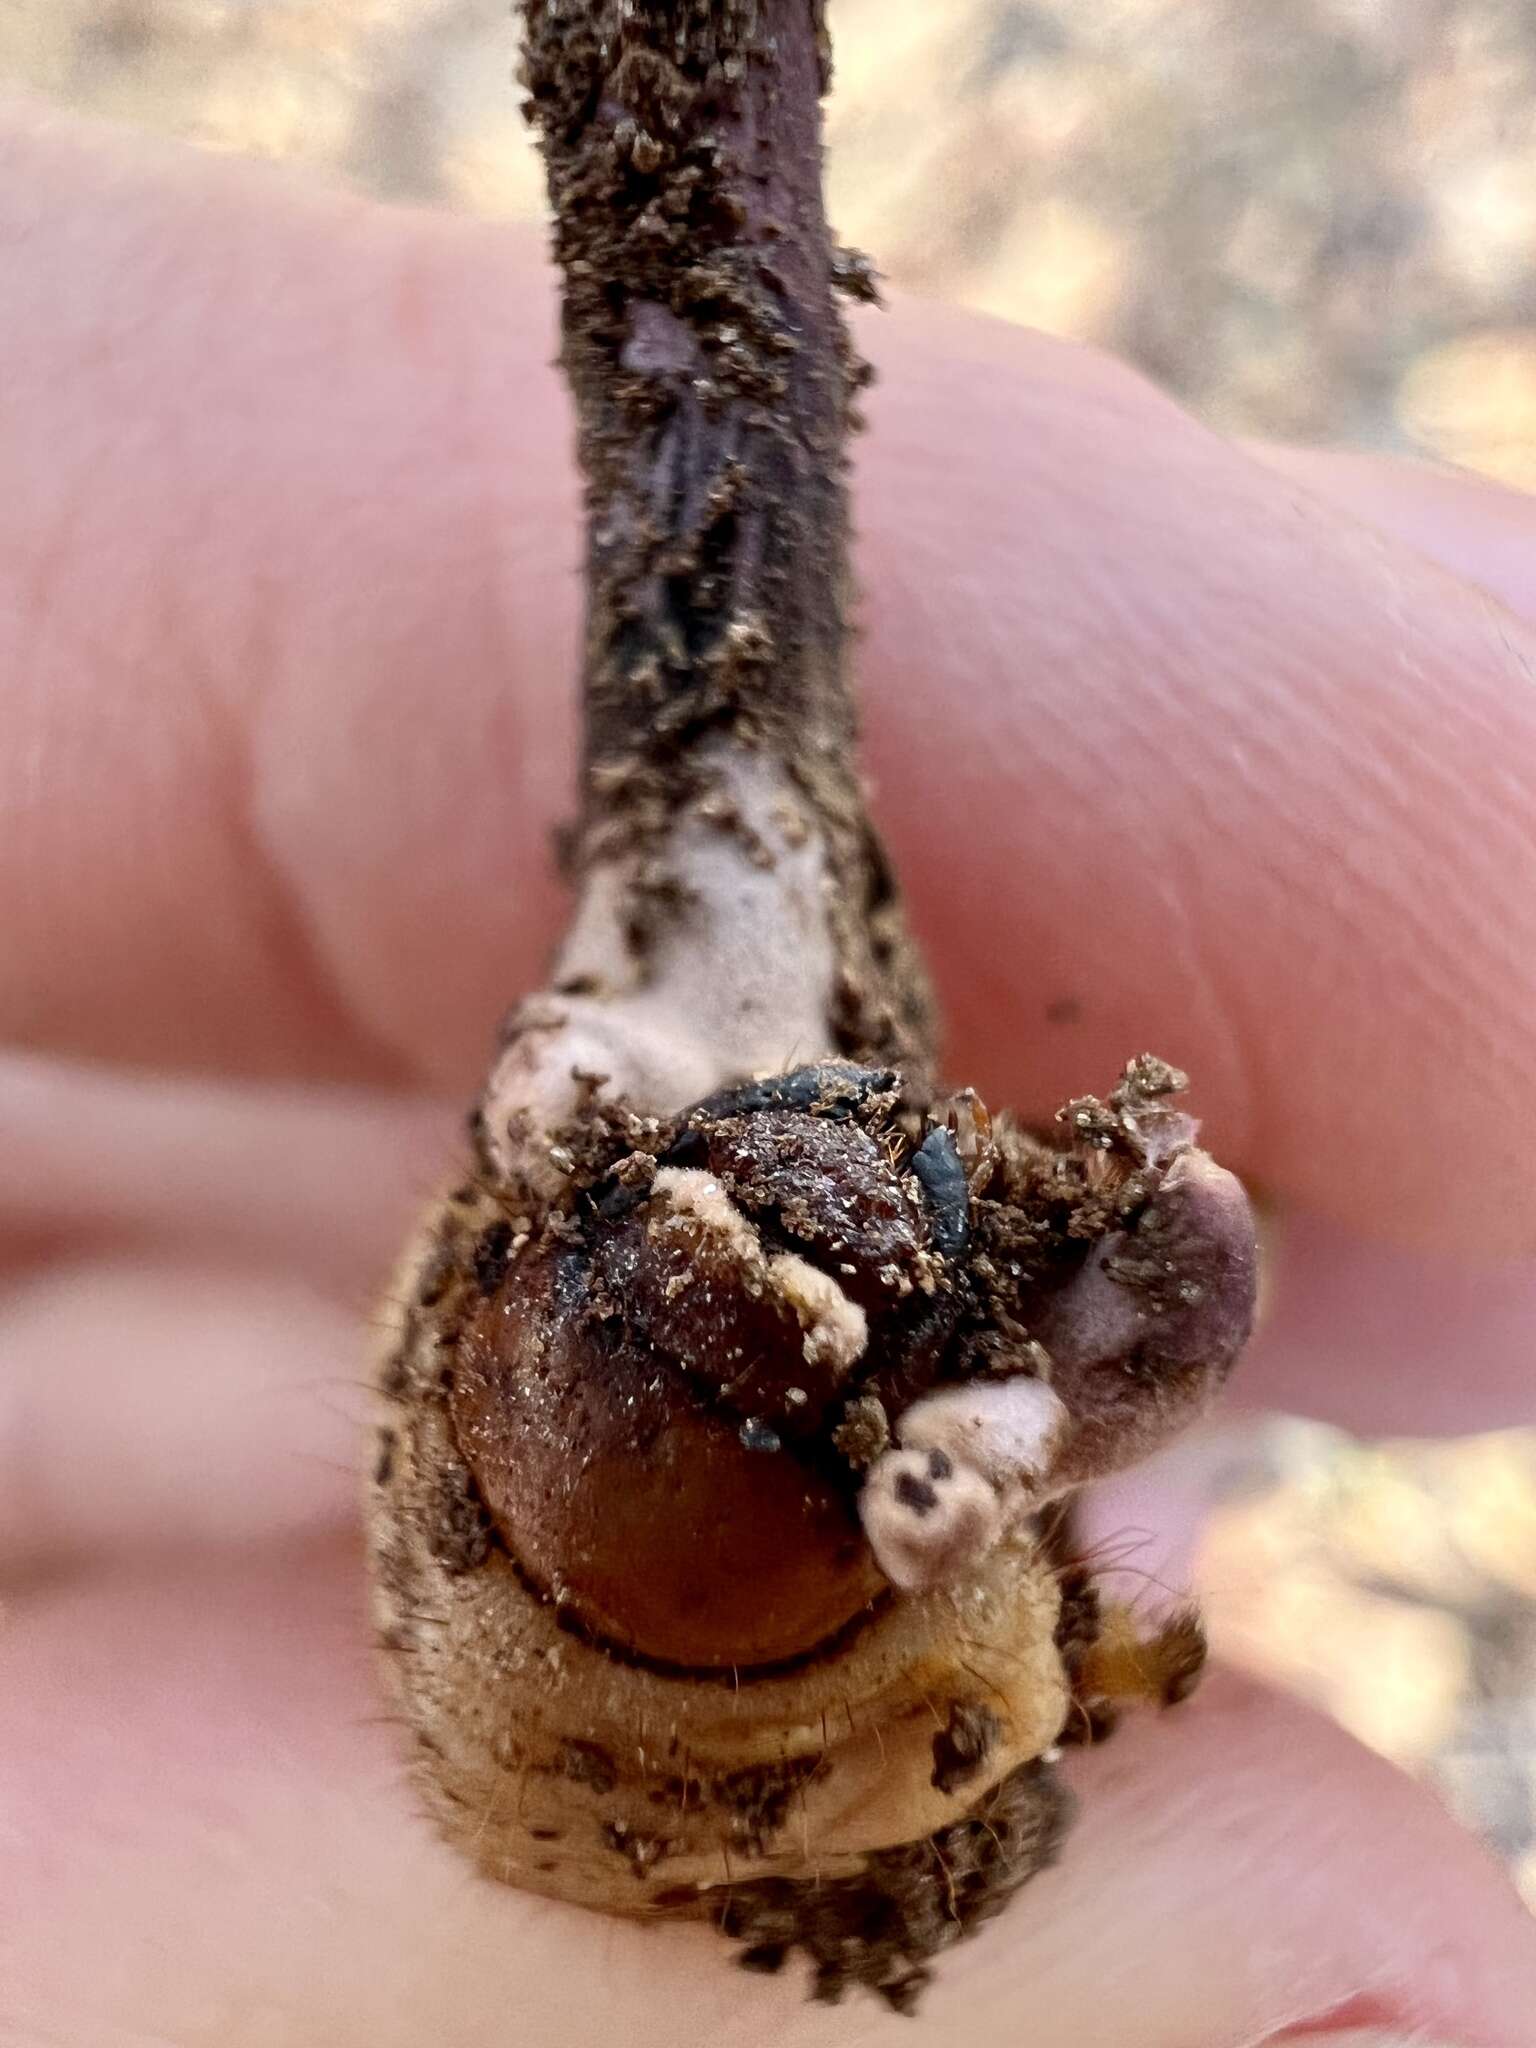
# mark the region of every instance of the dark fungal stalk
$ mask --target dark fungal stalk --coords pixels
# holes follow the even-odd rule
[[[602,0],[592,6],[529,0],[522,78],[545,158],[563,288],[562,357],[577,405],[579,454],[587,485],[586,752],[577,868],[626,859],[624,918],[630,943],[643,952],[659,921],[688,916],[688,877],[676,871],[668,826],[689,806],[766,863],[774,858],[720,768],[723,754],[764,756],[825,858],[835,960],[834,1048],[853,1057],[898,1065],[912,1091],[932,1090],[932,1005],[858,786],[853,705],[846,679],[849,586],[845,443],[865,374],[835,303],[838,289],[869,296],[869,267],[831,244],[822,206],[819,101],[830,67],[822,9],[803,0]]]
[[[1241,1187],[1198,1149],[1174,1070],[1143,1055],[1107,1095],[1068,1103],[1051,1138],[994,1118],[970,1091],[936,1099],[934,1013],[858,783],[846,659],[845,435],[862,375],[834,307],[837,288],[868,295],[868,266],[831,247],[821,209],[818,98],[826,79],[825,29],[813,0],[526,0],[526,88],[548,167],[588,512],[585,765],[573,861],[580,902],[549,990],[515,1011],[473,1120],[477,1171],[429,1214],[397,1295],[374,1497],[375,1609],[424,1800],[448,1836],[495,1878],[616,1912],[712,1917],[760,1971],[805,1954],[820,1998],[861,1984],[908,2011],[937,1956],[1055,1858],[1071,1813],[1050,1761],[1059,1743],[1107,1733],[1123,1700],[1177,1701],[1197,1676],[1204,1641],[1190,1616],[1147,1641],[1061,1548],[1062,1502],[1079,1483],[1152,1451],[1202,1411],[1246,1338],[1256,1285],[1253,1225]]]

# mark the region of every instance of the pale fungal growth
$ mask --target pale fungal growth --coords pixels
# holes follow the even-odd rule
[[[665,1167],[656,1170],[651,1185],[652,1206],[662,1205],[663,1215],[649,1227],[653,1243],[682,1242],[689,1248],[690,1264],[667,1281],[669,1299],[695,1289],[700,1272],[713,1265],[725,1275],[724,1283],[766,1301],[782,1305],[796,1317],[803,1332],[803,1357],[810,1366],[824,1366],[840,1376],[863,1354],[869,1332],[864,1311],[831,1276],[794,1253],[766,1253],[757,1231],[727,1197],[718,1179],[698,1169]],[[803,1389],[788,1388],[785,1395],[806,1398]]]
[[[820,1997],[861,1982],[906,2010],[935,1957],[1054,1859],[1071,1813],[1053,1765],[1061,1743],[1106,1732],[1121,1697],[1182,1698],[1204,1652],[1187,1616],[1148,1643],[1099,1599],[1060,1535],[1063,1494],[1162,1443],[1210,1401],[1247,1337],[1257,1276],[1253,1224],[1241,1187],[1199,1151],[1171,1068],[1143,1056],[1104,1099],[1082,1097],[1042,1136],[936,1087],[933,1006],[858,785],[846,682],[844,437],[863,374],[833,307],[834,286],[869,296],[868,265],[830,246],[821,212],[818,111],[827,47],[814,0],[526,0],[526,89],[547,162],[589,513],[583,805],[571,852],[579,906],[548,990],[517,1008],[473,1120],[473,1168],[426,1220],[397,1288],[371,1517],[379,1633],[425,1802],[447,1836],[490,1877],[620,1913],[711,1917],[758,1970],[806,1953]]]
[[[895,1428],[900,1447],[881,1456],[867,1475],[858,1501],[861,1519],[878,1563],[894,1585],[911,1592],[959,1582],[1011,1530],[1050,1498],[1049,1477],[1070,1424],[1067,1410],[1045,1382],[1022,1374],[1016,1378],[945,1387],[912,1403]]]
[[[885,1453],[866,1479],[859,1500],[859,1514],[876,1560],[891,1584],[903,1592],[921,1592],[963,1582],[999,1541],[1007,1524],[1001,1493],[973,1466],[955,1463],[946,1451],[902,1449]]]

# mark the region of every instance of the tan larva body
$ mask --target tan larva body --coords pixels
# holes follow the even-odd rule
[[[1188,1627],[1144,1660],[1118,1638],[1092,1663],[1104,1623],[1089,1577],[1041,1535],[1072,1488],[1156,1450],[1202,1411],[1240,1350],[1251,1317],[1256,1249],[1243,1190],[1196,1147],[1194,1121],[1169,1105],[1183,1077],[1142,1055],[1106,1098],[1072,1102],[1047,1140],[937,1089],[936,1013],[858,779],[846,668],[847,524],[841,449],[865,375],[834,308],[835,283],[867,295],[867,272],[831,249],[821,208],[818,97],[828,70],[820,0],[525,0],[525,85],[546,158],[564,286],[562,334],[588,491],[583,801],[571,856],[579,903],[547,992],[515,1012],[473,1118],[475,1181],[436,1207],[399,1281],[371,1511],[379,1636],[425,1804],[448,1837],[488,1876],[611,1912],[712,1914],[754,1970],[806,1956],[818,1998],[861,1984],[908,2011],[934,1959],[1055,1860],[1073,1807],[1051,1764],[1057,1743],[1107,1728],[1119,1694],[1180,1697],[1202,1653]]]
[[[1053,1745],[1069,1714],[1069,1686],[1055,1636],[1060,1603],[1056,1572],[1028,1537],[998,1548],[962,1587],[915,1597],[884,1597],[835,1644],[799,1667],[772,1675],[667,1672],[627,1660],[563,1627],[556,1605],[533,1590],[476,1518],[442,1386],[445,1335],[454,1331],[453,1285],[441,1295],[440,1213],[430,1249],[412,1258],[401,1278],[385,1384],[389,1408],[371,1500],[376,1615],[391,1683],[415,1738],[418,1789],[438,1825],[488,1876],[596,1908],[630,1914],[709,1910],[742,1879],[856,1877],[871,1851],[914,1842],[955,1823],[1003,1778]],[[944,1791],[936,1783],[935,1745],[957,1710],[982,1708],[996,1723],[983,1761]],[[466,1245],[495,1208],[470,1195],[449,1210]]]

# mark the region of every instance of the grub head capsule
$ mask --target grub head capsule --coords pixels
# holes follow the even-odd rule
[[[833,1441],[851,1400],[914,1392],[935,1374],[961,1301],[943,1244],[954,1245],[953,1189],[938,1212],[896,1121],[889,1075],[831,1065],[723,1094],[688,1112],[654,1149],[608,1162],[507,1262],[479,1262],[477,1293],[458,1330],[447,1371],[449,1412],[463,1461],[503,1545],[530,1582],[560,1602],[568,1622],[628,1655],[679,1668],[755,1668],[811,1657],[876,1603],[885,1587],[854,1508],[860,1474]]]

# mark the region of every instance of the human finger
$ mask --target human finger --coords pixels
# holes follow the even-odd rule
[[[805,2003],[805,1982],[741,1977],[717,1937],[698,1929],[645,1929],[521,1896],[474,1879],[411,1812],[391,1729],[378,1724],[350,1547],[277,1549],[266,1555],[186,1562],[179,1572],[123,1572],[16,1603],[8,1625],[0,1723],[7,1912],[0,1926],[0,2013],[17,2038],[104,2040],[131,2033],[237,2048],[280,2036],[328,2048],[414,2048],[425,2037],[499,2048],[511,2023],[525,2048],[589,2048],[622,2026],[637,2048],[686,2048],[720,2038],[807,2048],[824,2041],[1013,2044],[1024,2027],[1034,2048],[1112,2040],[1149,2048],[1236,2048],[1299,2027],[1369,2026],[1480,2048],[1524,2048],[1536,1993],[1536,1932],[1500,1873],[1424,1794],[1314,1715],[1233,1679],[1216,1682],[1184,1711],[1135,1724],[1072,1765],[1083,1813],[1060,1868],[1042,1875],[991,1929],[949,1955],[915,2024],[851,2004],[835,2016]]]
[[[189,1262],[285,1273],[354,1308],[375,1296],[416,1210],[463,1166],[461,1112],[447,1104],[386,1091],[156,1075],[0,1050],[0,1264],[138,1250]]]
[[[24,735],[0,876],[20,903],[0,1021],[18,1038],[120,1058],[471,1086],[489,1017],[538,971],[559,915],[543,849],[571,775],[575,512],[541,282],[500,230],[381,213],[171,156],[111,163],[72,134],[28,145],[13,193],[75,230],[6,272],[22,335],[7,449],[15,476],[44,479],[44,551],[15,532]],[[1196,1070],[1213,1143],[1274,1193],[1371,1233],[1503,1254],[1536,1243],[1532,1136],[1536,721],[1528,630],[1486,594],[1199,427],[1125,370],[1013,329],[912,310],[877,330],[887,376],[859,471],[867,632],[862,672],[879,806],[948,998],[953,1070],[1038,1114],[1148,1043]],[[145,252],[176,279],[171,318]],[[104,352],[105,306],[131,335]]]
[[[1536,709],[1529,630],[1489,596],[1201,428],[1127,372],[1050,344],[934,314],[926,358],[907,351],[874,405],[865,486],[903,506],[898,520],[866,527],[868,740],[886,825],[948,996],[955,1066],[983,1090],[1045,1113],[1124,1047],[1150,1044],[1192,1070],[1213,1146],[1275,1195],[1366,1233],[1496,1256],[1536,1244],[1531,996],[1525,979],[1536,961]]]

